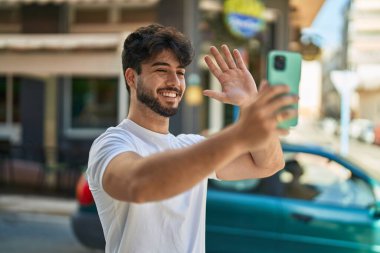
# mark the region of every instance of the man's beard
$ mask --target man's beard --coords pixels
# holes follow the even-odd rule
[[[163,106],[158,100],[158,98],[155,98],[151,95],[149,93],[143,86],[141,82],[139,80],[137,87],[137,99],[144,104],[153,111],[164,117],[169,117],[174,116],[177,112],[179,107],[175,108],[168,108]],[[174,90],[178,91],[177,89],[169,88],[164,89],[167,90]],[[180,91],[178,96],[182,96]]]

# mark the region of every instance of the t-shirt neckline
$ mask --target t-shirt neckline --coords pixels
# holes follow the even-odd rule
[[[139,125],[133,121],[127,118],[122,121],[120,125],[123,129],[128,130],[125,128],[131,128],[145,135],[145,136],[149,136],[155,138],[163,139],[167,139],[170,138],[171,134],[170,133],[164,134],[152,131]]]

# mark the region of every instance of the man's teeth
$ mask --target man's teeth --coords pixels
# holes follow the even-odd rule
[[[176,98],[175,97],[177,96],[176,93],[164,92],[161,94],[166,97]]]

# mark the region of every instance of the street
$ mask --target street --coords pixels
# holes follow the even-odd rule
[[[79,253],[102,252],[84,248],[75,238],[71,229],[70,224],[69,216],[64,216],[36,213],[14,212],[2,212],[0,214],[0,252],[15,253],[22,253],[26,252],[33,253],[48,253],[52,252],[57,253]]]

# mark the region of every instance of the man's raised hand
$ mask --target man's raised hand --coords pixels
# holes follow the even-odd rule
[[[256,84],[251,74],[244,63],[240,52],[235,48],[232,55],[227,45],[222,45],[221,48],[224,58],[216,47],[212,46],[210,49],[211,54],[215,60],[216,64],[213,61],[211,56],[207,55],[205,61],[212,74],[217,78],[221,85],[222,89],[221,91],[208,90],[204,90],[203,94],[224,103],[231,104],[244,107],[250,103],[257,94]]]
[[[242,141],[246,143],[246,147],[250,150],[258,150],[266,146],[273,136],[283,135],[287,134],[288,130],[276,128],[280,120],[287,120],[297,116],[297,110],[293,109],[289,109],[283,110],[283,108],[298,102],[298,96],[292,95],[287,95],[289,92],[289,87],[285,85],[280,85],[278,86],[267,86],[261,90],[256,99],[249,104],[240,116],[238,123],[239,129],[238,133]]]

